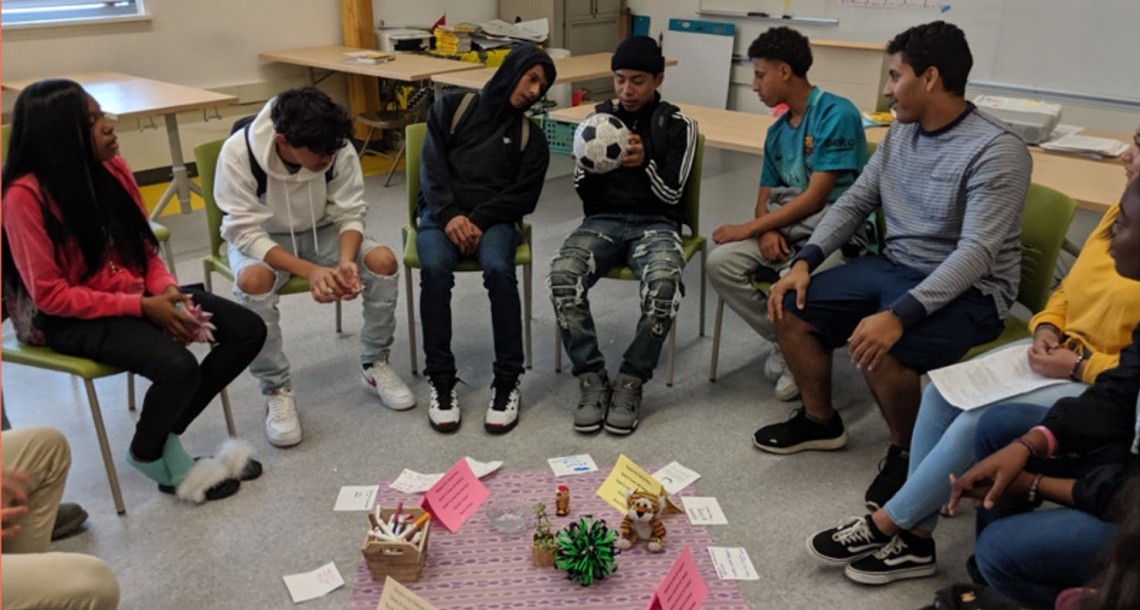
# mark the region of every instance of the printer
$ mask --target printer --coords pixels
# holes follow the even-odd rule
[[[379,51],[426,51],[431,48],[432,34],[426,30],[405,28],[393,28],[383,27],[376,30]]]
[[[1062,105],[1037,100],[983,95],[974,99],[975,105],[1004,123],[1028,144],[1038,144],[1048,140],[1062,117]]]

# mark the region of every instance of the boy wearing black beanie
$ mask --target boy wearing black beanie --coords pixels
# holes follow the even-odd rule
[[[606,174],[590,174],[578,167],[574,177],[575,188],[583,203],[585,220],[566,240],[551,265],[548,282],[564,346],[573,364],[573,374],[579,378],[581,397],[575,414],[574,429],[585,434],[603,429],[620,436],[632,433],[638,425],[643,384],[651,377],[683,296],[682,274],[685,262],[679,233],[682,216],[681,200],[697,150],[697,123],[661,98],[657,91],[664,79],[664,58],[654,39],[637,35],[619,44],[611,63],[617,100],[599,104],[597,110],[618,116],[632,132],[622,167]],[[587,290],[611,268],[627,264],[641,281],[641,317],[614,384],[610,384],[587,300]]]

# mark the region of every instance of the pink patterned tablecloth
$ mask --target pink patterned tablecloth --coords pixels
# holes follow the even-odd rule
[[[706,527],[691,525],[685,515],[671,512],[664,521],[668,530],[664,553],[649,554],[642,543],[618,556],[616,573],[586,588],[567,579],[565,573],[551,568],[533,568],[529,541],[533,531],[533,520],[518,534],[501,534],[493,530],[482,508],[456,533],[450,533],[438,523],[434,524],[425,565],[420,582],[404,584],[441,610],[483,610],[537,608],[568,608],[606,610],[645,610],[656,587],[686,545],[690,547],[711,594],[702,608],[721,610],[749,610],[734,581],[719,581],[706,548],[715,543]],[[556,531],[587,513],[605,519],[609,527],[617,530],[622,517],[594,493],[609,473],[609,468],[597,472],[555,479],[551,471],[495,472],[483,480],[493,499],[521,499],[529,505],[544,501]],[[373,582],[362,559],[357,568],[349,610],[375,610],[382,591],[383,582]],[[394,506],[398,501],[417,506],[423,496],[405,494],[387,487],[388,481],[381,481],[379,500],[383,506]],[[554,517],[554,493],[558,484],[567,484],[571,491],[570,517]],[[361,514],[362,539],[368,525]],[[691,486],[680,495],[693,495]]]

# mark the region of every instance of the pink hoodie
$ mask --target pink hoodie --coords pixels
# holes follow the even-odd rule
[[[41,205],[44,196],[34,175],[28,174],[9,185],[3,199],[3,222],[15,264],[35,305],[47,315],[83,319],[119,316],[141,316],[141,299],[145,292],[154,295],[177,283],[155,251],[149,254],[145,276],[123,267],[114,253],[95,274],[81,283],[80,278],[84,271],[83,256],[73,239],[63,249],[63,260],[57,260],[54,247],[44,227]],[[123,185],[145,213],[140,193],[131,171],[122,157],[117,156],[103,164]],[[52,212],[59,212],[51,205]]]

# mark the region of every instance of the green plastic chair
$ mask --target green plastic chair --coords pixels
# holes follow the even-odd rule
[[[422,150],[427,128],[426,123],[414,123],[405,128],[405,163],[408,222],[402,229],[408,320],[408,331],[410,350],[410,359],[413,375],[418,374],[417,335],[412,270],[421,268],[416,245],[416,211],[420,189],[420,165]],[[524,221],[518,228],[520,239],[515,254],[514,264],[523,268],[523,280],[524,318],[526,369],[532,369],[532,275],[533,269],[532,226]],[[483,270],[475,258],[466,257],[460,259],[455,272],[479,272]]]
[[[203,259],[204,281],[207,291],[213,292],[212,281],[212,274],[217,273],[233,282],[235,278],[229,265],[225,242],[221,235],[220,230],[223,214],[216,202],[214,195],[214,184],[217,163],[224,140],[215,140],[195,147],[194,154],[204,200],[209,241],[209,251]],[[309,284],[304,277],[293,275],[277,292],[282,295],[310,293]],[[341,303],[338,299],[335,303],[335,326],[337,334],[342,332],[342,316]]]
[[[699,323],[699,336],[703,337],[705,333],[706,301],[706,271],[705,266],[707,247],[707,239],[700,235],[699,217],[700,197],[705,138],[704,134],[698,134],[696,152],[690,174],[680,203],[683,213],[682,225],[689,227],[689,233],[681,235],[681,245],[686,266],[699,252],[701,256],[700,278]],[[675,318],[670,328],[668,352],[668,374],[666,385],[672,388],[674,380],[677,318]],[[619,266],[610,269],[604,278],[628,281],[639,281],[629,266]],[[563,349],[560,332],[556,326],[555,336],[555,371],[560,373]]]
[[[1035,315],[1044,308],[1053,289],[1053,273],[1071,221],[1077,208],[1076,200],[1054,189],[1037,184],[1031,184],[1027,193],[1021,222],[1021,276],[1017,301]],[[965,360],[1014,341],[1031,337],[1027,321],[1011,314],[1006,318],[1004,330],[997,339],[973,348],[962,358]]]

